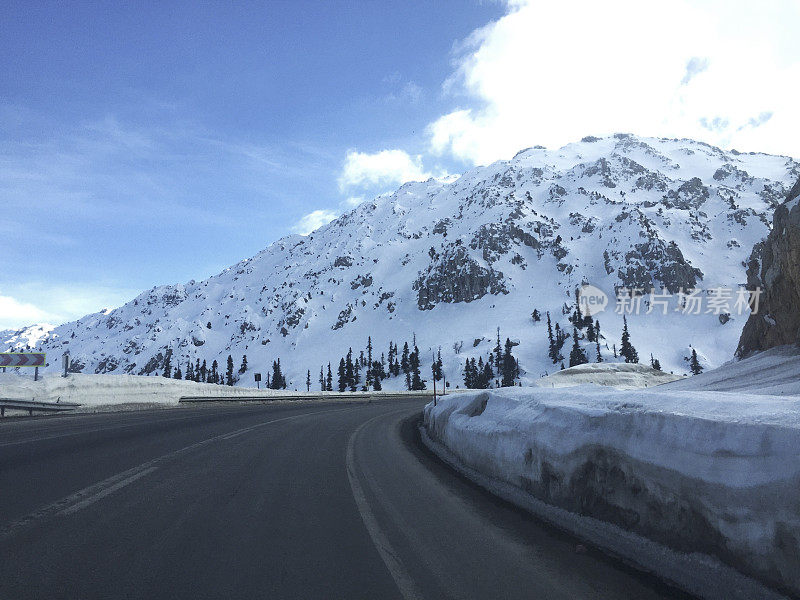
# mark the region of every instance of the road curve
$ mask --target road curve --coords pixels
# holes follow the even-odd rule
[[[355,404],[329,403],[235,405],[7,420],[0,423],[0,599],[49,598],[163,598],[167,599],[232,598],[445,598],[640,599],[681,597],[677,592],[593,550],[576,552],[576,540],[557,532],[463,480],[423,449],[415,438],[415,418],[426,400],[408,399]]]

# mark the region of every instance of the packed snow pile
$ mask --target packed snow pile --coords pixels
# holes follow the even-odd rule
[[[569,389],[517,388],[451,395],[425,407],[424,424],[430,438],[450,451],[459,462],[496,482],[506,483],[546,503],[571,512],[605,521],[680,551],[700,552],[710,555],[750,575],[796,594],[800,593],[800,411],[800,397],[695,391],[668,391],[664,388],[621,391],[587,385]]]
[[[555,372],[534,382],[534,386],[554,388],[571,387],[584,384],[593,384],[612,387],[618,389],[634,389],[650,387],[679,380],[684,378],[680,376],[654,369],[648,366],[636,363],[587,363]]]
[[[152,377],[128,375],[103,375],[71,374],[66,378],[53,374],[48,374],[36,382],[30,377],[21,376],[15,373],[0,373],[0,398],[49,402],[76,402],[88,407],[117,404],[155,403],[164,404],[176,404],[181,396],[228,397],[263,395],[266,399],[279,393],[271,390],[257,390],[171,379],[162,377]]]

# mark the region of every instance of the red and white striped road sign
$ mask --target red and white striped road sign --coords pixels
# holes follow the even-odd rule
[[[44,353],[0,353],[0,367],[44,367],[46,354]]]

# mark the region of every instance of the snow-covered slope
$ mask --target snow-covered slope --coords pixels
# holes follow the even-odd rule
[[[58,369],[60,354],[67,349],[84,373],[160,373],[167,348],[172,349],[174,365],[198,358],[223,364],[230,353],[238,366],[245,353],[252,371],[263,371],[279,356],[292,388],[304,389],[307,368],[315,386],[321,364],[334,366],[350,346],[357,356],[371,335],[376,357],[387,352],[390,339],[401,345],[415,334],[427,375],[431,352],[441,345],[447,379],[458,384],[465,357],[487,356],[500,326],[502,335],[520,343],[514,350],[522,368],[522,383],[530,383],[556,368],[547,358],[546,324],[531,320],[532,310],[547,311],[571,333],[566,317],[575,287],[587,281],[613,294],[615,287],[704,288],[744,284],[744,263],[753,245],[767,234],[771,211],[800,174],[800,164],[786,157],[728,152],[698,142],[645,138],[621,134],[601,139],[589,138],[553,151],[538,147],[519,152],[513,159],[473,169],[459,178],[405,184],[398,191],[366,202],[307,236],[289,236],[208,280],[154,288],[115,310],[92,314],[46,332],[26,329],[0,336],[0,349],[30,345],[49,352],[50,370]],[[644,361],[653,353],[667,371],[686,372],[691,343],[706,366],[716,366],[731,357],[745,318],[735,316],[723,325],[718,315],[670,315],[629,316],[632,339]],[[600,315],[605,359],[621,334],[621,318],[609,310]],[[247,373],[241,384],[253,385]]]

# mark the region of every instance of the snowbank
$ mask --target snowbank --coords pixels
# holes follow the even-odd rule
[[[710,554],[739,570],[797,595],[800,589],[800,397],[754,395],[700,391],[668,391],[665,387],[627,392],[587,385],[568,389],[507,389],[446,396],[435,407],[429,403],[424,410],[425,429],[432,440],[444,446],[458,461],[493,481],[509,485],[549,505],[610,523],[675,549]]]
[[[715,369],[693,377],[684,378],[680,381],[668,384],[668,389],[680,390],[739,391],[755,394],[778,395],[793,395],[800,396],[800,348],[791,345],[773,348],[745,359],[731,361]]]
[[[0,398],[54,402],[77,402],[86,407],[140,403],[177,404],[180,396],[214,396],[229,397],[262,395],[266,398],[280,393],[270,390],[258,390],[200,383],[165,378],[128,375],[109,375],[71,374],[66,378],[53,374],[48,374],[35,383],[31,377],[22,376],[15,373],[0,373]]]
[[[551,375],[541,378],[533,384],[537,387],[546,387],[555,388],[570,387],[583,384],[593,384],[613,387],[619,389],[635,389],[655,386],[682,379],[682,376],[656,370],[641,364],[613,363],[588,363],[558,371]]]

